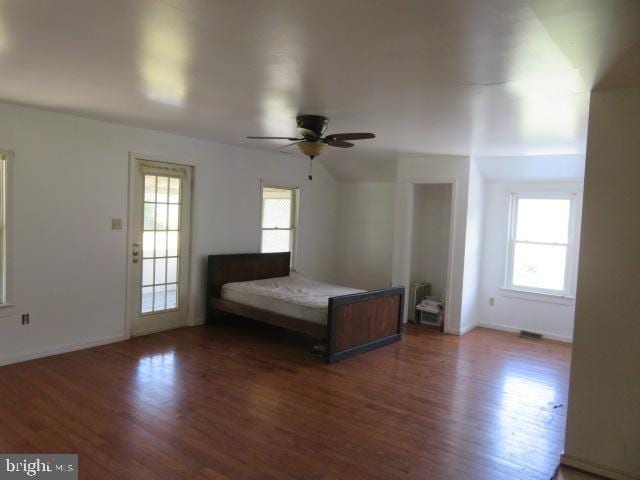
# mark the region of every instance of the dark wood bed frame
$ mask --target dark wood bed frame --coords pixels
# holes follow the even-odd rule
[[[228,313],[267,323],[316,338],[324,343],[324,358],[328,364],[401,340],[402,318],[405,291],[404,287],[399,287],[333,297],[329,299],[327,325],[322,325],[220,298],[222,286],[227,283],[290,276],[290,253],[283,253],[212,255],[208,256],[207,293],[207,323],[216,322],[220,312]]]

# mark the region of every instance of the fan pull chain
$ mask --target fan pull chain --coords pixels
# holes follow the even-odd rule
[[[311,182],[313,178],[312,173],[313,173],[312,170],[313,166],[312,161],[313,161],[313,157],[309,157],[309,173],[308,177]]]

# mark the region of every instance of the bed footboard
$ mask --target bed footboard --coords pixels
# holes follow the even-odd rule
[[[325,359],[329,364],[400,340],[401,336],[405,289],[401,287],[392,288],[329,298]]]

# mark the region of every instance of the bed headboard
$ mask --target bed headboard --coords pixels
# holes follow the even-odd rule
[[[290,272],[290,252],[281,253],[255,253],[212,255],[208,255],[207,292],[207,297],[220,297],[222,286],[227,283],[264,279],[269,278],[289,276]]]

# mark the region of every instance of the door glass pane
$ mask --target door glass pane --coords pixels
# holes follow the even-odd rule
[[[153,311],[165,310],[165,285],[154,286],[154,306]]]
[[[154,284],[158,285],[159,284],[164,284],[166,280],[166,258],[155,259],[155,271],[154,280],[155,278]]]
[[[172,177],[155,175],[145,175],[144,180],[143,244],[141,313],[159,312],[164,310],[178,308],[177,284],[178,280],[178,266],[181,188],[181,179]]]
[[[179,232],[175,231],[168,232],[167,249],[167,256],[178,256],[178,233]]]
[[[179,213],[180,205],[169,205],[168,220],[168,230],[179,230]]]
[[[156,194],[156,176],[152,175],[145,175],[144,186],[144,202],[155,202]]]
[[[143,264],[142,285],[153,285],[154,281],[154,259],[144,259]]]
[[[560,243],[564,244],[568,243],[568,236],[571,201],[567,199],[528,199],[518,199],[517,212],[516,241],[525,241],[547,243]]]
[[[167,283],[176,283],[178,276],[178,258],[167,258]]]
[[[563,246],[520,243],[516,243],[514,254],[513,277],[513,285],[517,286],[560,291],[564,291],[565,268],[566,252],[567,248]]]
[[[290,251],[290,244],[291,234],[290,230],[263,230],[262,235],[262,247],[261,251],[264,253],[281,252],[285,252]]]
[[[169,186],[169,203],[173,203],[175,204],[180,203],[180,178],[171,178]]]
[[[141,313],[147,313],[153,311],[153,287],[143,287],[142,290]]]
[[[157,204],[156,209],[156,230],[167,230],[167,204]]]
[[[154,232],[145,231],[143,234],[143,256],[146,258],[153,257],[155,251],[154,242],[155,236]]]
[[[155,217],[156,205],[153,203],[144,203],[144,230],[151,230],[155,229]]]
[[[166,203],[168,199],[168,186],[169,178],[160,176],[157,179],[157,197],[156,201],[159,203]]]
[[[156,232],[155,257],[166,257],[167,254],[166,249],[167,234],[166,230],[161,232]]]
[[[174,308],[177,306],[177,284],[170,284],[165,288],[167,288],[166,293],[166,307],[167,309]]]

